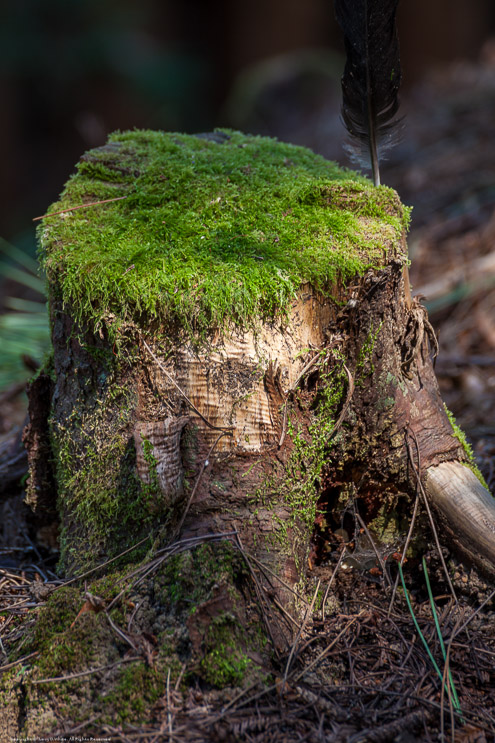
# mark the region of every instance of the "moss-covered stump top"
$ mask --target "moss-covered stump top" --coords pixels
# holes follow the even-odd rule
[[[391,249],[396,251],[408,217],[395,192],[385,187],[374,188],[367,179],[347,171],[304,148],[230,131],[196,136],[148,131],[113,133],[107,145],[84,154],[61,197],[44,220],[40,235],[52,299],[62,299],[74,317],[97,328],[105,323],[112,335],[123,323],[147,320],[176,321],[192,331],[232,323],[243,326],[252,318],[271,318],[284,314],[299,285],[307,282],[327,294],[337,278],[345,280],[371,266],[386,264]],[[73,207],[118,197],[124,199],[77,209]]]

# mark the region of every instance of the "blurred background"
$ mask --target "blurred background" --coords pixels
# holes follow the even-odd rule
[[[32,242],[32,217],[42,213],[57,196],[83,150],[103,144],[110,131],[135,127],[196,132],[219,126],[236,127],[271,135],[313,147],[327,156],[343,160],[343,130],[339,122],[340,78],[343,69],[342,44],[330,0],[104,0],[20,0],[2,3],[0,30],[0,235],[21,247]],[[486,42],[495,34],[495,5],[492,0],[413,0],[401,0],[399,16],[404,97],[432,71],[453,63],[478,60]]]
[[[343,68],[343,47],[331,0],[105,0],[15,0],[0,8],[0,341],[0,435],[9,436],[15,422],[20,428],[26,408],[22,396],[23,384],[42,359],[48,335],[40,278],[36,276],[34,217],[42,214],[57,197],[83,151],[104,144],[109,131],[136,127],[197,132],[223,126],[269,135],[307,146],[348,166],[342,146],[346,136],[340,121],[340,79]],[[402,107],[404,130],[401,144],[391,153],[381,180],[397,189],[404,202],[415,207],[409,241],[414,289],[424,295],[442,348],[436,365],[445,399],[468,432],[488,478],[493,484],[493,461],[495,454],[495,285],[495,3],[491,0],[401,0],[398,20],[403,70]]]

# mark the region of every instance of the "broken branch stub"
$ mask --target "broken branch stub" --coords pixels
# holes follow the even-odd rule
[[[427,494],[440,517],[449,537],[449,540],[469,562],[476,565],[493,578],[495,574],[495,499],[471,469],[457,461],[448,461],[428,468],[426,472],[425,485]]]

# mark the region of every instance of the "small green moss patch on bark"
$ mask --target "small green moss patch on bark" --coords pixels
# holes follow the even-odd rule
[[[488,486],[482,474],[477,466],[473,450],[467,439],[466,435],[462,429],[458,425],[454,416],[445,403],[444,404],[444,408],[453,430],[453,434],[461,445],[467,458],[467,461],[461,463],[470,468],[483,486],[488,490],[489,490]]]
[[[224,688],[228,686],[241,686],[250,667],[254,665],[247,655],[240,650],[242,646],[242,628],[233,626],[231,621],[228,617],[216,622],[209,629],[207,650],[200,663],[200,672],[206,682],[218,688]]]
[[[159,583],[164,586],[161,591],[156,587],[161,602],[177,622],[187,625],[189,638],[189,675],[198,676],[210,685],[220,688],[227,686],[243,686],[248,678],[252,681],[264,673],[248,654],[254,652],[259,656],[266,652],[267,639],[260,625],[260,618],[256,611],[251,617],[246,610],[244,591],[249,582],[247,569],[241,554],[227,543],[214,544],[204,544],[197,548],[173,557],[165,564]]]
[[[187,551],[173,557],[166,562],[163,568],[161,581],[164,592],[161,596],[161,600],[168,604],[173,603],[178,611],[186,610],[188,614],[198,603],[211,598],[211,592],[216,585],[223,583],[231,585],[247,577],[246,567],[239,553],[230,544],[203,544],[193,550]]]
[[[287,414],[287,435],[291,442],[289,456],[283,468],[277,462],[273,462],[274,472],[266,477],[264,482],[253,496],[261,508],[275,508],[276,531],[268,536],[268,541],[276,544],[276,548],[294,559],[298,571],[305,571],[300,558],[302,544],[309,551],[309,538],[314,527],[320,490],[329,451],[338,436],[336,425],[345,395],[348,382],[344,358],[340,352],[334,349],[325,349],[320,352],[319,362],[314,366],[318,368],[318,385],[315,393],[300,395],[291,412]],[[311,409],[312,422],[304,429],[298,421],[297,408]],[[255,511],[252,518],[257,518],[260,514]]]
[[[45,648],[55,636],[68,630],[75,618],[80,607],[80,591],[73,587],[62,587],[55,592],[48,600],[44,606],[39,610],[39,614],[35,628],[33,640],[34,646],[38,650]]]

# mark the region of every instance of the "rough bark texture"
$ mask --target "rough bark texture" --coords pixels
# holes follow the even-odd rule
[[[343,445],[342,463],[354,482],[362,481],[362,487],[379,490],[389,487],[410,492],[415,488],[415,475],[408,457],[407,437],[413,446],[417,468],[422,476],[428,466],[450,459],[465,461],[467,457],[453,431],[441,400],[432,364],[433,337],[424,308],[415,300],[409,305],[406,299],[402,266],[398,260],[379,273],[373,272],[364,277],[355,290],[355,301],[341,320],[349,336],[349,341],[345,352],[354,374],[356,387],[352,403],[354,423]]]
[[[170,336],[167,348],[137,334],[133,365],[119,364],[111,371],[84,350],[97,339],[87,337],[85,345],[76,340],[67,345],[69,318],[61,309],[54,313],[54,364],[57,376],[52,413],[52,436],[59,459],[58,479],[62,510],[64,566],[71,573],[83,570],[130,546],[161,524],[161,537],[192,539],[211,534],[236,531],[244,547],[293,587],[304,574],[317,501],[315,453],[309,444],[297,452],[287,426],[299,426],[309,443],[318,386],[294,407],[292,399],[308,361],[334,342],[328,327],[336,325],[335,303],[329,304],[308,287],[292,307],[288,326],[269,322],[256,332],[238,330],[227,337],[216,334],[199,350],[179,336]],[[328,414],[336,418],[343,403],[339,391]],[[284,604],[292,602],[281,582],[276,587]],[[333,368],[334,362],[327,358],[325,365]]]
[[[57,491],[54,473],[53,453],[50,441],[48,421],[51,413],[53,386],[53,381],[48,373],[41,372],[28,386],[29,409],[28,411],[29,419],[23,433],[23,442],[27,452],[30,475],[25,499],[27,504],[31,507],[41,527],[58,519],[56,496]]]

